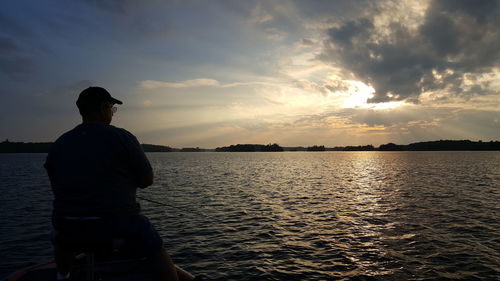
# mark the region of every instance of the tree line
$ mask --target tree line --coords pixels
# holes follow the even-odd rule
[[[283,147],[279,146],[279,145],[275,143],[273,144],[264,145],[258,144],[241,144],[233,145],[222,147],[218,147],[214,150],[217,152],[280,152],[284,151]]]
[[[493,141],[485,142],[481,141],[459,140],[439,140],[437,141],[432,141],[412,143],[407,145],[401,145],[393,143],[382,144],[378,148],[372,145],[368,145],[337,147],[326,147],[323,145],[315,145],[307,147],[283,147],[276,143],[264,145],[262,144],[239,144],[221,147],[217,147],[214,151],[221,152],[271,152],[294,151],[491,151],[500,150],[500,141]],[[52,142],[12,142],[6,140],[0,143],[0,153],[47,153]],[[213,151],[213,150],[198,148],[186,148],[178,149],[167,146],[148,144],[141,144],[145,152],[196,152]]]
[[[52,142],[12,142],[8,140],[8,139],[0,143],[0,153],[48,153]],[[148,144],[140,144],[145,152],[171,152],[173,151],[171,147],[167,146]]]

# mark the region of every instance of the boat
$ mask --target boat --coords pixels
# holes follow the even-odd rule
[[[74,254],[71,262],[71,269],[69,281],[150,281],[154,280],[150,263],[148,259],[137,255],[136,245],[129,240],[113,238],[114,239],[89,240],[76,242],[71,240],[71,245],[61,243]],[[30,266],[13,273],[2,281],[51,281],[56,280],[57,271],[55,260]],[[177,273],[180,281],[197,281],[202,280],[200,276],[195,277],[187,271],[176,265]],[[55,239],[60,243],[64,240]],[[92,242],[91,244],[85,243]]]
[[[76,259],[76,265],[73,267],[69,281],[83,281],[87,280],[112,281],[150,281],[154,280],[151,274],[148,272],[146,259],[142,259],[124,260],[112,262],[96,262],[91,269],[84,254],[80,254]],[[13,273],[7,277],[2,281],[52,281],[56,280],[56,265],[55,261],[50,261],[38,264],[27,267]],[[180,281],[198,281],[202,280],[200,276],[195,277],[187,271],[176,265],[177,273]]]

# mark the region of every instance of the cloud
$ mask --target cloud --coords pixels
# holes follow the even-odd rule
[[[265,38],[273,42],[285,41],[288,38],[301,33],[303,27],[301,23],[300,10],[290,1],[282,1],[278,2],[270,1],[248,1],[254,5],[249,14],[247,21],[252,28],[261,32]]]
[[[78,80],[80,81],[76,81],[62,85],[58,86],[58,87],[51,91],[51,93],[55,95],[68,96],[75,99],[76,103],[76,99],[80,93],[82,91],[87,88],[94,85],[93,84],[90,80]]]
[[[354,83],[350,83],[353,81],[343,80],[336,80],[326,79],[320,83],[311,81],[304,79],[299,79],[293,81],[292,85],[297,88],[305,90],[309,92],[316,92],[325,95],[332,93],[337,93],[335,94],[342,93],[347,95],[347,92],[359,90]]]
[[[438,108],[419,105],[408,105],[400,108],[388,110],[377,110],[357,108],[353,109],[332,109],[323,113],[300,116],[288,125],[288,130],[293,131],[298,128],[316,128],[329,129],[321,137],[336,135],[334,143],[349,145],[355,144],[360,140],[360,144],[366,143],[378,144],[392,142],[403,144],[420,141],[440,139],[458,139],[493,140],[498,139],[498,130],[500,130],[500,122],[498,111],[494,110],[470,109],[465,109],[457,107],[446,107]],[[324,143],[331,143],[331,139]],[[338,138],[344,139],[341,143]]]
[[[407,100],[416,102],[421,94],[427,91],[448,90],[451,94],[460,95],[482,94],[494,91],[488,84],[479,84],[474,87],[464,87],[467,77],[480,76],[486,73],[493,72],[500,61],[500,11],[499,2],[494,0],[475,1],[461,0],[448,0],[442,1],[434,0],[429,3],[421,22],[414,28],[410,28],[410,24],[396,17],[382,24],[380,20],[381,14],[392,12],[383,9],[382,5],[372,13],[354,20],[345,21],[327,30],[324,50],[319,58],[328,63],[342,67],[351,72],[360,80],[374,87],[376,93],[370,102],[385,102],[393,100]]]
[[[89,5],[95,6],[97,8],[104,10],[108,12],[117,13],[124,13],[127,9],[133,2],[134,1],[126,0],[80,0],[83,2]]]
[[[337,0],[333,1],[329,0],[317,0],[313,1],[293,0],[291,2],[295,5],[297,10],[299,10],[302,18],[307,26],[312,28],[323,27],[323,24],[329,23],[330,24],[356,17],[372,10],[377,9],[377,5],[381,3],[387,2],[387,0],[380,0],[376,1],[370,0]]]
[[[248,119],[229,119],[222,121],[202,121],[192,124],[178,125],[173,127],[144,130],[139,133],[142,141],[149,141],[155,143],[164,143],[175,147],[196,146],[210,147],[214,148],[218,146],[228,145],[238,143],[256,142],[257,143],[266,143],[265,139],[269,138],[267,134],[275,129],[272,124],[264,120]],[[275,138],[270,138],[268,142],[272,142]]]
[[[261,3],[258,3],[255,7],[251,12],[249,22],[255,24],[261,24],[269,22],[273,20],[273,16],[270,13],[270,12],[265,9]]]
[[[86,10],[90,9],[102,14],[102,21],[105,25],[102,30],[110,30],[118,35],[113,35],[121,40],[129,40],[136,37],[141,42],[148,40],[161,40],[169,37],[173,31],[172,20],[173,1],[144,1],[122,0],[80,0]],[[86,23],[84,27],[94,28],[95,21]],[[87,19],[82,20],[87,22]]]
[[[1,38],[0,36],[0,54],[14,53],[20,51],[20,49],[16,43],[12,39],[8,38]]]
[[[265,86],[274,87],[279,86],[279,84],[267,82],[261,82],[257,81],[251,82],[237,82],[222,84],[218,80],[207,78],[199,78],[177,82],[169,82],[153,80],[144,80],[139,83],[140,88],[151,90],[152,89],[162,89],[160,88],[169,89],[167,88],[175,89],[188,88],[209,87],[230,88],[234,87],[255,86]]]
[[[347,115],[349,120],[354,123],[363,124],[367,125],[371,127],[378,126],[389,127],[397,125],[400,126],[406,126],[409,124],[413,124],[417,123],[421,124],[434,122],[436,119],[440,119],[451,113],[453,109],[447,109],[449,110],[415,107],[402,107],[397,109],[389,110],[357,109],[346,109],[344,113]]]
[[[359,37],[368,37],[374,27],[372,21],[367,19],[361,19],[356,21],[350,21],[346,22],[341,26],[337,28],[333,28],[328,31],[328,33],[332,41],[335,42],[342,47],[350,47],[357,42],[353,41]]]
[[[0,37],[0,72],[4,73],[9,79],[14,80],[21,80],[27,76],[25,75],[31,74],[35,69],[35,63],[33,59],[24,52],[23,48],[16,43],[13,39],[4,37]]]
[[[180,82],[167,82],[151,80],[140,81],[140,87],[147,89],[168,88],[190,88],[194,87],[213,86],[220,86],[220,84],[217,80],[211,79],[201,78],[199,79],[187,80]]]
[[[33,36],[33,34],[31,31],[21,24],[17,22],[11,18],[12,15],[7,16],[3,15],[0,11],[0,33],[15,34],[19,36],[27,37],[29,36]]]
[[[307,38],[303,38],[301,41],[296,43],[295,46],[298,48],[309,48],[313,46],[314,46],[315,42],[312,40]]]
[[[287,35],[286,33],[279,30],[275,28],[268,28],[265,30],[266,38],[272,41],[280,41],[284,39]]]
[[[34,104],[32,106],[39,112],[49,113],[53,114],[55,113],[62,114],[74,114],[76,112],[76,101],[81,91],[94,84],[88,80],[81,80],[68,83],[60,84],[50,88],[51,89],[36,91],[33,97]]]

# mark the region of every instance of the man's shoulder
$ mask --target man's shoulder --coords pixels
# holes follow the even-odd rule
[[[114,139],[117,140],[128,141],[132,139],[136,139],[134,135],[125,129],[117,127],[112,125],[104,124],[80,124],[72,129],[62,134],[54,143],[55,147],[56,146],[63,143],[84,141],[85,136],[93,137],[97,137],[103,140],[110,140]]]
[[[76,134],[79,130],[79,128],[81,125],[81,124],[65,132],[57,138],[54,142],[54,144],[57,144],[63,142],[67,139],[71,137]]]
[[[81,124],[72,130],[67,133],[69,133],[73,131],[84,131],[93,132],[99,135],[105,136],[106,135],[116,135],[129,137],[134,135],[125,129],[108,124],[98,123],[92,123],[90,124]]]
[[[123,128],[118,127],[111,125],[106,125],[110,128],[109,129],[114,131],[115,133],[127,138],[136,138],[132,133],[127,130]]]

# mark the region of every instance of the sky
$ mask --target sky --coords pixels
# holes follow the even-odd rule
[[[114,97],[123,101],[113,119],[113,125],[124,128],[136,135],[141,142],[179,147],[195,147],[212,148],[240,143],[268,144],[277,143],[283,146],[324,145],[328,147],[371,144],[375,146],[390,142],[401,144],[442,139],[500,140],[500,0],[423,0],[419,1],[393,0],[273,0],[209,0],[190,1],[76,0],[30,1],[18,0],[3,3],[0,12],[0,140],[21,141],[52,141],[81,122],[75,102],[80,92],[90,86],[104,86]]]

